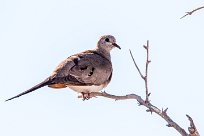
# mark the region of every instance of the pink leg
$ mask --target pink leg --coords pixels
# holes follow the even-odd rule
[[[88,100],[92,97],[90,97],[90,93],[81,92],[83,93],[81,93],[82,95],[83,100]]]

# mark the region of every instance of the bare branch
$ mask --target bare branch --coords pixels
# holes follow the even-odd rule
[[[141,77],[144,81],[145,82],[146,94],[146,98],[145,100],[141,98],[141,96],[134,94],[130,94],[122,96],[118,96],[106,93],[107,92],[92,92],[88,94],[90,98],[98,96],[100,96],[116,100],[122,100],[133,99],[138,101],[140,107],[142,105],[146,107],[148,109],[145,111],[152,113],[150,114],[155,113],[165,120],[167,123],[167,125],[165,126],[171,127],[177,130],[182,136],[200,136],[197,130],[191,117],[187,115],[186,115],[188,118],[190,122],[190,126],[188,129],[190,134],[188,135],[188,133],[181,127],[175,122],[171,119],[167,113],[168,108],[162,109],[162,110],[158,108],[151,103],[150,104],[149,98],[148,98],[150,94],[148,91],[148,66],[150,62],[149,57],[149,41],[147,41],[147,44],[143,46],[145,48],[146,52],[146,63],[145,72],[145,76],[142,74],[137,64],[136,63],[131,51],[130,49],[130,54],[135,65],[135,66],[139,73]],[[82,98],[82,96],[77,97],[80,98]]]
[[[102,96],[108,98],[116,100],[121,100],[134,99],[138,101],[139,105],[143,105],[144,106],[148,109],[147,112],[155,113],[161,117],[166,121],[168,125],[166,126],[171,127],[172,127],[176,129],[182,136],[188,136],[188,135],[184,129],[182,128],[170,118],[167,114],[167,109],[163,110],[161,110],[155,106],[153,105],[149,102],[147,103],[143,98],[142,100],[141,96],[134,94],[130,94],[122,96],[118,96],[106,93],[107,92],[92,92],[88,95],[90,95],[90,97]]]
[[[190,132],[189,136],[200,136],[200,135],[197,130],[192,118],[188,115],[186,115],[190,122],[190,127],[188,128],[189,134]]]
[[[200,6],[202,7],[199,7],[195,9],[191,10],[193,11],[187,12],[186,13],[186,14],[179,19],[181,19],[189,15],[191,15],[195,12],[203,8],[204,8],[204,6]]]

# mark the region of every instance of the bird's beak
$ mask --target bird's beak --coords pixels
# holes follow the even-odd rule
[[[112,43],[112,45],[120,49],[121,49],[121,47],[115,43]]]

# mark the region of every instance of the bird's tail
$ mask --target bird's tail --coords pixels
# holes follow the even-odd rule
[[[30,89],[23,92],[13,97],[6,100],[4,101],[8,101],[16,98],[31,92],[36,90],[40,88],[50,84],[51,82],[50,78],[47,78],[47,79],[40,83],[31,88]]]

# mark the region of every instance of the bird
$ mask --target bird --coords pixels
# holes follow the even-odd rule
[[[116,47],[120,49],[122,48],[117,44],[116,45],[116,40],[114,36],[110,35],[104,35],[99,38],[96,48],[89,50],[84,51],[70,56],[57,65],[57,66],[50,76],[38,84],[27,90],[17,95],[6,100],[4,101],[8,101],[19,97],[34,91],[42,87],[47,86],[55,89],[68,88],[82,94],[83,100],[89,99],[90,98],[89,94],[92,92],[99,92],[109,84],[111,80],[113,71],[110,53],[112,49]]]

